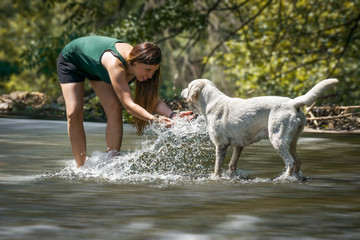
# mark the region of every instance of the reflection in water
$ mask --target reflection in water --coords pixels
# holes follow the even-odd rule
[[[309,180],[302,182],[295,181],[282,182],[270,180],[284,171],[284,163],[274,151],[268,141],[263,141],[245,149],[239,161],[238,178],[231,179],[227,176],[214,180],[209,178],[213,170],[215,155],[202,120],[198,119],[194,123],[179,122],[171,130],[155,127],[149,129],[145,138],[136,137],[133,129],[126,125],[123,148],[119,156],[110,158],[103,152],[105,125],[98,123],[85,123],[88,140],[88,147],[90,154],[84,167],[76,169],[66,132],[66,123],[61,121],[50,121],[7,119],[0,119],[0,239],[211,239],[359,239],[360,199],[360,187],[359,136],[347,136],[303,134],[298,145],[298,152],[302,162],[303,175]],[[232,155],[228,150],[227,163]]]

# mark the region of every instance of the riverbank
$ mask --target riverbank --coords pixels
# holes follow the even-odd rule
[[[4,94],[0,96],[0,117],[8,117],[41,119],[66,120],[64,100],[61,96],[56,99],[51,99],[43,93],[37,92],[22,92],[19,91],[8,94]],[[304,132],[313,133],[357,134],[360,134],[360,106],[311,106],[304,109],[307,116],[307,123]],[[106,116],[97,97],[94,93],[89,93],[84,99],[84,121],[106,122]],[[191,110],[188,105],[180,96],[175,96],[173,99],[163,99],[175,112]],[[124,122],[131,123],[131,116],[124,111]]]

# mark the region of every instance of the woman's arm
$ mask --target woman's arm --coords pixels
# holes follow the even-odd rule
[[[165,116],[169,118],[172,112],[172,111],[168,105],[164,102],[160,100],[158,100],[158,102],[156,106],[155,111],[159,114]]]
[[[137,118],[147,121],[154,119],[154,115],[151,114],[139,105],[134,102],[129,85],[128,85],[126,72],[124,68],[120,62],[108,52],[105,52],[102,57],[102,64],[107,70],[109,74],[111,81],[113,87],[122,105],[128,113]]]
[[[194,112],[190,111],[183,111],[176,114],[172,111],[170,107],[164,102],[160,100],[159,100],[157,104],[156,109],[155,109],[158,114],[165,116],[169,118],[180,117],[185,117],[189,120],[193,119],[195,117],[191,114]]]

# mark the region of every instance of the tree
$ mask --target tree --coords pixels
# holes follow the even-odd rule
[[[359,27],[360,13],[360,3],[353,1],[335,1],[331,0],[321,1],[313,0],[301,1],[279,0],[269,3],[261,1],[252,1],[242,6],[237,13],[240,27],[221,43],[224,47],[215,53],[209,55],[208,61],[213,65],[221,65],[226,75],[226,82],[236,86],[235,95],[243,97],[274,94],[294,97],[307,91],[318,81],[327,78],[334,77],[339,79],[340,83],[337,89],[338,93],[337,101],[347,104],[358,104],[360,95],[359,88],[359,63],[360,31]]]
[[[340,79],[337,102],[344,104],[356,104],[359,100],[359,34],[360,2],[348,0],[265,0],[194,0],[141,0],[132,2],[121,0],[74,0],[33,0],[21,5],[19,0],[5,0],[0,3],[3,8],[11,9],[1,20],[0,42],[5,50],[0,51],[0,69],[6,69],[0,78],[6,82],[7,91],[27,85],[21,83],[35,81],[29,86],[54,94],[59,91],[56,74],[56,63],[57,57],[63,46],[76,37],[95,34],[112,36],[133,44],[144,41],[158,42],[164,54],[161,95],[165,97],[172,97],[174,93],[178,93],[187,83],[196,78],[205,77],[217,83],[219,87],[231,96],[247,97],[268,94],[284,95],[293,97],[305,92],[318,81],[332,76]]]

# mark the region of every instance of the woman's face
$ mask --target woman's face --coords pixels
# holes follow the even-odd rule
[[[153,74],[159,69],[160,65],[161,64],[153,65],[149,65],[141,63],[134,63],[134,74],[136,78],[138,81],[143,82],[147,80],[152,78]]]

